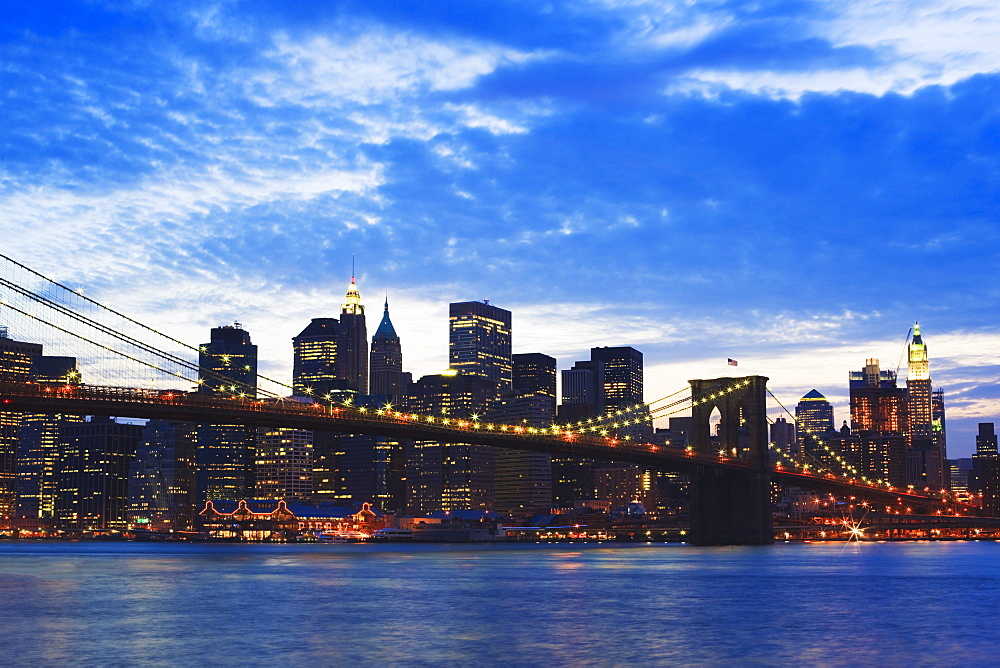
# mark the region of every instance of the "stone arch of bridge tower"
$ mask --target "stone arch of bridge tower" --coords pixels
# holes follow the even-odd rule
[[[766,412],[766,385],[768,378],[761,376],[744,376],[689,380],[693,398],[705,400],[692,406],[692,419],[690,442],[696,453],[712,454],[718,450],[712,443],[710,422],[713,412],[717,409],[721,417],[719,436],[720,447],[728,453],[739,447],[739,433],[741,425],[747,431],[750,466],[755,469],[766,469],[770,467],[768,448],[768,430]]]

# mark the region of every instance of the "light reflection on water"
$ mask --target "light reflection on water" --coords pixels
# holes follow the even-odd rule
[[[783,544],[767,547],[698,548],[674,545],[210,545],[0,541],[0,661],[3,665],[86,664],[386,664],[720,664],[929,665],[980,664],[994,661],[1000,606],[1000,545],[995,543]]]

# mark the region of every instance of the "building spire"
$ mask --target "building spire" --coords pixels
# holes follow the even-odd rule
[[[373,337],[374,338],[398,338],[390,319],[388,305],[387,294],[386,296],[383,317]]]
[[[360,295],[356,283],[354,272],[354,256],[352,253],[352,274],[351,281],[346,294],[346,298],[345,302],[342,306],[342,313],[347,314],[353,314],[357,315],[364,314],[364,307],[361,303]]]

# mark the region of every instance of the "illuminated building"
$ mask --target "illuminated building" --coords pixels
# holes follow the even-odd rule
[[[466,377],[479,377],[490,381],[495,388],[493,399],[512,388],[511,312],[483,302],[462,302],[449,304],[449,367]],[[479,406],[480,411],[490,406]]]
[[[199,501],[207,499],[231,499],[247,497],[253,488],[253,472],[254,428],[238,425],[206,425],[198,425],[196,458],[197,464],[197,496]],[[233,326],[224,326],[211,329],[211,342],[201,345],[199,357],[200,373],[198,393],[216,396],[242,395],[252,397],[256,396],[257,367],[257,347],[251,343],[250,335],[238,323]]]
[[[557,412],[559,423],[571,423],[595,417],[598,413],[599,389],[603,387],[603,366],[600,362],[588,361],[577,361],[571,369],[561,371],[562,385],[562,400]],[[553,506],[559,508],[572,508],[577,500],[592,500],[596,498],[596,487],[594,477],[595,460],[591,459],[561,455],[552,456],[552,476]]]
[[[365,312],[365,308],[361,303],[354,276],[351,280],[341,312],[337,353],[337,376],[346,382],[348,387],[363,395],[368,394],[368,370],[369,356]]]
[[[293,338],[293,393],[298,396],[325,396],[331,392],[346,389],[343,383],[339,382],[336,363],[339,334],[339,321],[334,318],[314,318],[299,335]]]
[[[970,480],[970,491],[985,494],[985,489],[988,484],[986,478],[990,473],[990,463],[1000,458],[1000,452],[994,423],[979,423],[976,439],[976,450],[972,457],[972,472]]]
[[[195,508],[195,473],[196,427],[193,423],[165,420],[150,420],[143,429],[140,441],[128,473],[128,522],[130,526],[158,530],[186,530],[192,527]]]
[[[313,432],[308,430],[274,427],[258,428],[257,433],[254,463],[255,485],[255,498],[277,500],[281,499],[305,501],[311,498],[313,490]]]
[[[335,483],[335,493],[318,495],[318,499],[334,499],[341,503],[371,502],[384,509],[403,510],[406,506],[405,449],[411,442],[389,437],[358,434],[337,436],[334,460],[331,473]]]
[[[906,447],[907,403],[905,390],[896,386],[895,372],[880,370],[878,359],[868,359],[862,371],[852,371],[849,375],[852,431],[861,442],[862,475],[878,480],[883,480],[894,486],[903,487],[907,484],[906,465]]]
[[[512,355],[512,390],[503,394],[491,415],[493,421],[509,424],[522,424],[535,427],[549,427],[555,419],[556,391],[556,359],[541,353],[529,353]],[[548,454],[497,448],[495,455],[495,506],[497,511],[515,514],[528,514],[547,513],[552,504],[552,471],[551,458]]]
[[[58,487],[56,503],[56,517],[63,528],[73,530],[125,529],[127,525],[129,467],[134,459],[143,430],[143,426],[118,423],[112,418],[95,416],[85,423],[65,423],[61,432],[61,450],[58,471]]]
[[[907,434],[909,441],[907,456],[907,481],[920,489],[927,487],[939,489],[945,485],[944,464],[945,454],[942,450],[943,433],[939,435],[935,429],[934,412],[934,398],[932,390],[927,347],[923,342],[919,324],[915,324],[912,339],[908,347],[908,371],[906,384],[907,400]],[[943,413],[943,394],[940,400],[940,407]]]
[[[402,363],[401,342],[390,320],[387,300],[386,300],[382,319],[371,341],[370,364],[370,395],[383,396],[390,401],[397,401],[405,396],[407,389],[404,385],[404,376],[402,370]]]
[[[494,449],[488,446],[430,441],[414,441],[408,454],[406,475],[408,499],[408,512],[412,514],[426,514],[440,510],[472,509],[492,510],[494,506]],[[411,386],[408,407],[417,413],[450,419],[469,419],[481,417],[481,409],[495,397],[496,385],[491,379],[481,376],[452,372],[443,374],[424,376]]]
[[[822,435],[834,430],[834,413],[832,404],[828,401],[824,395],[813,389],[801,398],[796,407],[795,412],[797,452],[813,455],[822,449],[818,444],[817,438],[822,438]]]
[[[630,346],[616,347],[595,347],[591,349],[591,368],[595,369],[595,379],[599,379],[597,386],[597,408],[600,415],[620,411],[628,411],[631,418],[642,418],[638,424],[630,424],[617,429],[619,436],[638,442],[649,442],[653,439],[651,422],[643,397],[643,354]],[[595,467],[595,487],[599,498],[610,500],[616,508],[625,508],[634,504],[642,504],[645,509],[653,510],[658,504],[656,475],[654,471],[643,470],[636,466],[611,465],[606,462],[596,462]]]
[[[54,518],[57,490],[57,473],[60,445],[59,436],[61,425],[68,423],[79,423],[84,421],[83,417],[72,415],[27,413],[22,415],[17,447],[17,513],[19,517],[46,519]],[[32,378],[35,382],[78,385],[81,378],[75,357],[43,356],[32,359]]]
[[[23,418],[19,412],[0,411],[0,518],[8,518],[14,516],[16,505],[16,462],[18,446],[18,436]],[[28,382],[31,378],[32,359],[42,355],[42,345],[17,341],[10,339],[6,328],[0,328],[0,380],[11,382]]]

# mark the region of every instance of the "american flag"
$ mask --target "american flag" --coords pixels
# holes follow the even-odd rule
[[[731,358],[727,358],[728,360],[727,362],[729,366],[738,366],[738,361]]]

